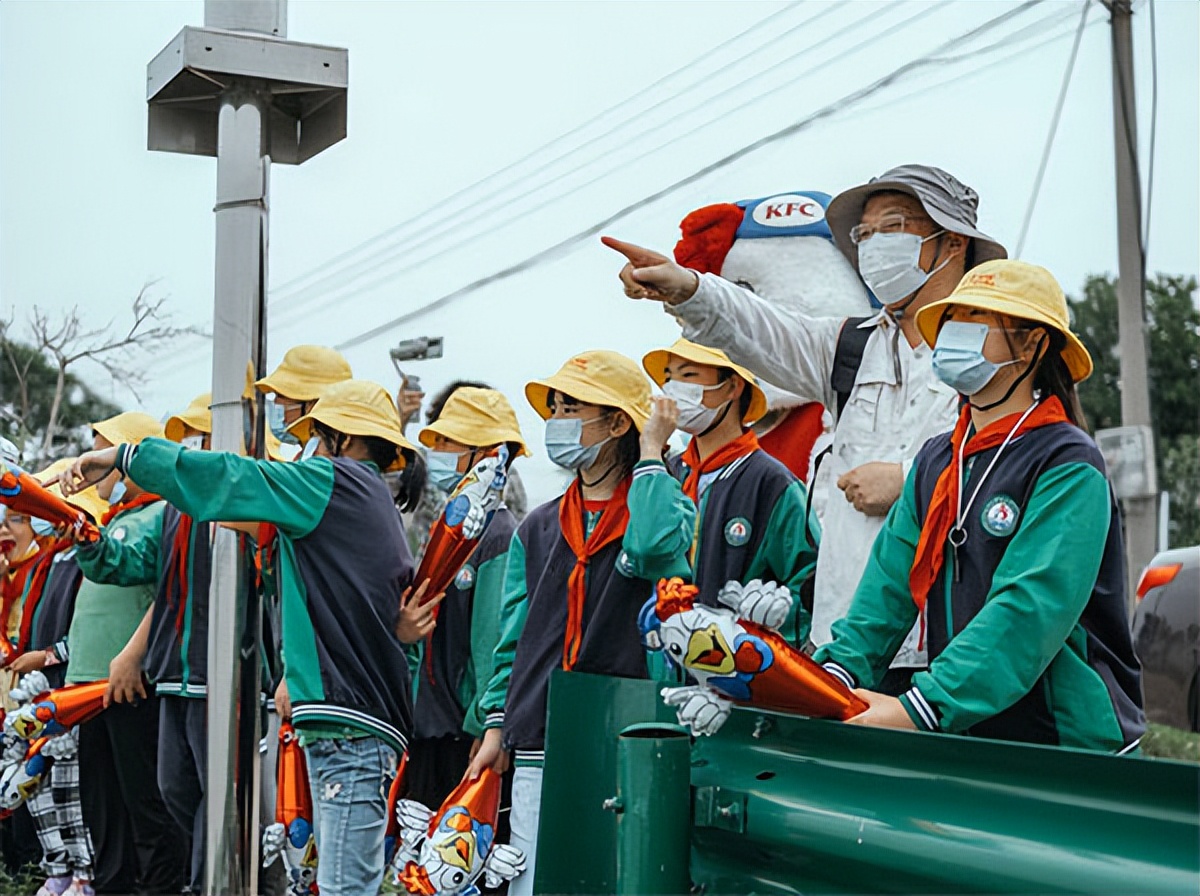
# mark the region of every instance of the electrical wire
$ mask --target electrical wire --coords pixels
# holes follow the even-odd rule
[[[454,234],[457,240],[432,254],[415,260],[378,278],[355,292],[370,289],[477,240],[481,236],[496,232],[496,226],[482,219],[495,212],[503,212],[505,222],[538,212],[596,183],[613,173],[657,153],[720,120],[723,114],[718,111],[703,124],[656,145],[631,158],[604,152],[552,177],[540,177],[533,189],[523,189],[521,184],[510,185],[498,193],[472,204],[472,219],[480,225],[465,236],[451,215],[443,213],[441,223],[429,229],[416,241],[398,246],[352,273],[342,271],[328,276],[289,299],[289,317],[299,317],[305,307],[330,300],[351,288],[356,280],[411,257],[414,252],[436,244],[444,237]],[[777,72],[777,63],[689,107],[678,110],[664,120],[655,121],[654,131],[642,129],[631,139],[621,144],[622,152],[680,121],[685,121],[711,108],[715,102]],[[516,209],[510,195],[516,188],[518,202],[527,202],[560,183],[590,168],[597,163],[608,163],[607,168],[584,183],[571,186],[531,207]],[[863,17],[812,43],[795,50],[785,61],[809,56],[814,48],[856,31],[865,23],[878,21],[879,15],[869,12]],[[951,0],[942,0],[879,35],[861,42],[850,52],[854,52],[934,12]],[[743,108],[759,103],[779,90],[820,71],[822,65],[816,65],[777,88],[756,94]],[[667,104],[674,105],[677,98],[671,97],[632,117],[598,139],[614,136],[627,124],[643,122],[647,113]],[[332,293],[319,291],[321,287],[336,281],[338,286]],[[898,2],[886,7],[889,11],[905,4]]]
[[[1142,239],[1143,263],[1143,278],[1145,275],[1145,255],[1148,251],[1150,235],[1156,150],[1156,139],[1158,103],[1158,67],[1155,8],[1154,0],[1148,0],[1151,52],[1151,78],[1152,88],[1148,174],[1145,200],[1144,229]]]
[[[1083,0],[1080,18],[1050,125],[1043,151],[1019,234],[1014,257],[1021,257],[1054,142],[1077,59],[1092,0]]]
[[[338,344],[337,348],[342,351],[352,348],[487,286],[560,257],[577,244],[597,236],[613,224],[635,211],[662,199],[724,167],[767,146],[792,136],[891,85],[908,73],[926,66],[941,63],[940,54],[993,29],[1038,5],[1042,0],[1027,0],[1021,4],[948,41],[929,53],[903,64],[880,78],[797,121],[773,133],[740,148],[661,189],[621,209],[590,226],[522,260],[469,283],[398,317],[356,335]]]
[[[461,199],[470,199],[491,182],[535,159],[540,155],[582,133],[612,114],[644,97],[688,71],[698,67],[748,36],[773,23],[776,19],[803,4],[806,0],[797,0],[714,47],[705,51],[685,64],[583,122],[527,153],[518,159],[441,199],[434,204],[288,281],[272,291],[274,304],[304,281],[376,244],[385,241],[409,228],[424,225],[430,215]],[[705,73],[700,80],[692,83],[681,92],[691,90],[737,64],[769,47],[798,28],[806,27],[827,11],[823,10],[816,15],[800,23],[713,72]],[[578,147],[539,166],[539,171],[583,147]]]
[[[458,240],[432,253],[357,286],[351,281],[344,283],[332,292],[319,297],[322,301],[329,302],[361,295],[463,247],[475,244],[480,237],[496,232],[496,226],[483,223],[479,228],[462,235]],[[576,193],[600,182],[612,174],[691,137],[721,120],[722,114],[718,112],[715,116],[630,159],[619,159],[611,166],[582,184],[577,184],[530,207],[521,209],[513,218],[533,215]],[[950,2],[945,0],[939,4],[923,7],[920,11],[881,33],[863,40],[843,52],[835,61],[839,61],[870,46],[879,40],[901,31]],[[824,69],[827,63],[817,64],[774,88],[757,94],[743,108],[762,102],[775,94]],[[689,117],[693,109],[674,116],[668,121],[656,124],[656,128],[667,128],[678,119]],[[838,34],[855,29],[855,23],[840,30]],[[385,266],[387,262],[380,262],[373,269]]]

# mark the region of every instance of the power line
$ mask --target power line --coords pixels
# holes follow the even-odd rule
[[[632,95],[598,113],[587,120],[529,152],[520,158],[441,199],[435,204],[286,282],[271,292],[281,295],[295,290],[298,284],[327,268],[353,257],[364,249],[386,240],[407,228],[423,223],[430,214],[448,204],[472,195],[490,182],[534,159],[541,154],[590,128],[612,113],[619,110],[701,64],[749,35],[762,29],[781,16],[801,5],[806,0],[799,0],[767,16],[750,27],[694,58],[684,65],[661,77]],[[777,37],[704,77],[709,78],[740,62],[777,41]],[[801,22],[799,27],[808,25],[823,13]],[[702,82],[694,82],[687,90]]]
[[[1014,256],[1020,259],[1028,232],[1061,117],[1089,13],[1091,0],[1083,0],[1080,18],[1064,75],[1040,162],[1020,231]]]
[[[440,297],[423,306],[350,338],[336,346],[340,351],[352,348],[480,289],[485,286],[508,278],[558,257],[578,243],[596,237],[611,225],[644,206],[651,204],[764,147],[794,135],[816,122],[832,115],[889,86],[908,73],[927,65],[940,63],[939,54],[990,30],[1038,5],[1042,0],[1028,0],[945,43],[936,49],[895,69],[868,85],[841,98],[798,121],[739,149],[642,199],[623,208],[579,232],[514,264],[472,282]]]
[[[512,212],[510,194],[516,189],[519,200],[528,200],[598,163],[613,162],[603,173],[582,184],[560,192],[531,208],[524,209],[521,214],[532,214],[597,182],[620,168],[645,158],[685,138],[687,134],[677,135],[665,144],[659,144],[631,158],[617,159],[609,152],[604,152],[552,177],[537,177],[535,189],[521,191],[521,180],[506,186],[472,207],[472,217],[477,220],[498,211]],[[293,313],[315,301],[328,301],[332,294],[313,291],[333,281],[340,281],[332,296],[350,288],[354,281],[377,271],[455,233],[460,228],[449,215],[443,215],[442,221],[414,242],[384,250],[353,273],[346,273],[350,268],[329,275],[293,296],[288,310]],[[773,65],[687,108],[677,111],[665,120],[655,122],[655,129],[664,129],[709,107],[715,102],[763,78],[774,74],[779,65]],[[493,232],[495,227],[482,223],[479,229],[436,252],[391,271],[358,290],[368,289],[408,272],[474,240],[479,236]],[[786,61],[806,56],[817,45],[835,40],[880,16],[869,12],[858,20],[792,53]],[[626,125],[635,124],[660,107],[676,102],[683,94],[678,94],[667,98],[623,121],[591,142],[596,143],[617,135]],[[843,0],[780,36],[782,38],[814,21],[828,12],[845,5],[848,0]],[[654,132],[642,131],[621,146],[621,151],[637,145]],[[930,6],[911,18],[910,22],[932,13],[938,7]],[[757,103],[776,91],[757,94],[747,105]],[[792,83],[819,70],[815,67],[807,70]],[[777,41],[773,40],[755,50],[755,55]],[[888,7],[889,11],[904,4],[898,2]],[[554,162],[566,159],[569,153],[556,158]],[[719,114],[708,123],[720,119]]]
[[[485,225],[478,229],[464,234],[457,240],[432,253],[394,270],[389,271],[356,287],[349,283],[320,298],[326,301],[360,295],[476,241],[479,237],[494,232],[494,227]],[[651,148],[630,159],[622,159],[584,183],[576,185],[549,197],[532,206],[521,210],[522,217],[532,215],[576,193],[600,182],[613,173],[687,139],[718,122],[722,116],[718,112],[714,117]],[[863,40],[841,53],[834,61],[850,56],[930,15],[951,0],[943,0],[940,4],[924,7],[917,13],[878,34]],[[761,102],[809,76],[822,70],[827,63],[819,63],[780,85],[757,94],[744,108]],[[688,117],[696,109],[690,109],[676,115],[664,122],[655,124],[659,128],[665,128],[678,119]],[[826,40],[831,40],[845,32],[855,30],[861,20],[841,29]]]

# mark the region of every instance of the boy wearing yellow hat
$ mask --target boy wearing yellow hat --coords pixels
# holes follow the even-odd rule
[[[665,508],[680,506],[680,492],[699,510],[687,559],[690,576],[703,603],[716,608],[721,589],[728,581],[774,583],[791,593],[791,605],[780,631],[795,644],[803,645],[809,633],[811,605],[803,606],[802,586],[814,571],[820,526],[813,515],[806,526],[807,494],[805,487],[785,466],[760,449],[755,433],[749,427],[767,411],[766,396],[751,372],[731,362],[724,353],[679,338],[670,348],[652,351],[643,358],[643,368],[665,393],[654,413],[667,414],[669,402],[675,404],[677,427],[692,436],[682,457],[684,475],[682,484],[669,474],[662,458],[666,437],[649,440],[650,426],[642,440],[642,457],[635,471],[629,499],[632,517],[671,530],[680,523],[665,513]],[[652,537],[657,533],[643,524],[633,530]],[[769,598],[786,607],[786,595],[772,593]]]
[[[524,851],[528,867],[509,887],[514,896],[533,892],[549,678],[556,668],[639,679],[647,676],[646,659],[637,627],[637,615],[658,578],[675,573],[691,539],[694,509],[680,494],[677,507],[663,508],[679,523],[674,531],[659,530],[659,540],[641,539],[636,546],[628,533],[632,526],[627,498],[640,450],[639,439],[651,416],[650,385],[634,361],[611,351],[589,351],[569,359],[554,376],[527,384],[525,392],[531,406],[547,421],[545,443],[550,460],[576,475],[565,494],[532,511],[515,532],[507,564],[500,640],[493,655],[492,674],[479,706],[485,717],[483,742],[468,771],[473,777],[489,766],[505,768],[509,751],[515,758],[510,843]]]
[[[143,481],[133,499],[127,491],[137,478],[125,470],[104,470],[101,490],[111,477],[110,499],[117,507],[98,543],[79,547],[78,563],[91,582],[128,588],[154,584],[154,600],[108,670],[110,700],[131,703],[146,697],[143,671],[152,683],[159,707],[157,769],[159,790],[172,819],[188,834],[190,844],[185,879],[194,890],[201,887],[204,861],[204,795],[207,763],[206,712],[208,641],[208,605],[211,576],[211,526],[162,501]],[[211,395],[207,393],[195,397],[183,411],[168,418],[162,430],[167,439],[197,454],[208,448],[212,433]],[[106,422],[95,426],[95,449],[83,458],[156,438],[158,434]],[[143,520],[125,519],[124,511],[158,507]],[[64,481],[64,492],[77,483]]]
[[[344,357],[334,349],[317,345],[298,345],[288,350],[275,370],[255,383],[256,388],[267,395],[267,428],[275,438],[286,444],[297,445],[297,438],[288,428],[309,411],[328,386],[351,379],[353,374],[351,367]]]
[[[933,371],[963,398],[955,430],[932,439],[920,450],[900,498],[877,541],[847,617],[833,625],[834,640],[815,657],[868,701],[871,707],[852,722],[1124,753],[1135,750],[1145,728],[1140,673],[1127,622],[1121,522],[1100,451],[1085,431],[1074,384],[1091,374],[1091,357],[1069,328],[1067,302],[1050,272],[1025,262],[999,260],[983,263],[966,274],[949,297],[920,309],[916,323],[933,352]],[[899,699],[871,691],[912,623],[919,622],[932,661]]]
[[[501,503],[469,559],[445,594],[434,631],[421,643],[414,685],[414,728],[405,775],[406,797],[432,807],[439,806],[461,778],[475,740],[483,735],[483,718],[477,706],[491,670],[491,657],[498,641],[505,565],[517,520],[507,506]],[[515,413],[504,395],[493,389],[463,386],[452,392],[435,420],[419,432],[419,441],[427,448],[426,461],[430,482],[446,497],[478,461],[505,445],[510,465],[518,456],[529,456]]]
[[[302,441],[317,438],[315,457],[285,464],[227,453],[191,451],[157,438],[84,455],[73,468],[67,490],[105,475],[114,467],[154,490],[195,520],[264,521],[278,527],[285,677],[275,698],[281,714],[292,719],[305,748],[316,813],[316,843],[321,856],[317,879],[321,892],[335,896],[376,892],[382,879],[385,806],[381,788],[385,774],[406,746],[411,729],[410,679],[400,638],[415,642],[431,631],[435,600],[417,610],[420,591],[408,598],[413,565],[383,472],[402,468],[415,450],[403,437],[396,411],[387,392],[375,383],[347,380],[329,387],[310,411],[289,428]]]

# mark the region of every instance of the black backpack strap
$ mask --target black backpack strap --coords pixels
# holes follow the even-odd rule
[[[837,417],[839,419],[853,389],[866,345],[872,332],[872,328],[863,328],[859,326],[870,318],[867,317],[852,317],[846,319],[843,323],[838,336],[830,379],[830,385],[835,394]]]

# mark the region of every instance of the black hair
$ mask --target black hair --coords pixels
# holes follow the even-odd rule
[[[491,389],[489,385],[481,381],[461,379],[452,381],[432,397],[426,413],[426,425],[432,424],[439,418],[444,409],[445,404],[455,391],[465,387]]]
[[[1065,336],[1056,329],[1019,318],[1013,318],[1017,327],[1027,332],[1040,332],[1039,341],[1045,343],[1038,366],[1033,375],[1033,388],[1044,397],[1055,397],[1059,399],[1070,422],[1081,429],[1087,430],[1086,416],[1081,404],[1075,384],[1062,353],[1067,341]],[[1011,335],[1006,329],[1005,338],[1013,355],[1017,353],[1012,341]]]
[[[749,381],[742,378],[744,385],[742,392],[739,399],[738,416],[739,421],[744,420],[749,410],[753,397],[753,390]],[[720,369],[719,382],[724,382],[731,379],[735,372],[729,368],[721,367]]]
[[[423,453],[401,449],[406,462],[405,466],[397,475],[397,491],[395,497],[395,503],[399,510],[406,513],[415,510],[421,500],[427,481],[427,469]]]
[[[382,471],[386,471],[395,464],[399,456],[400,448],[392,442],[382,437],[346,434],[318,421],[314,421],[314,430],[336,453],[344,438],[355,438],[363,444],[367,454],[367,459],[374,464]]]
[[[619,482],[632,474],[634,468],[641,458],[640,435],[636,426],[631,424],[629,428],[618,440],[616,450],[616,463],[620,471]]]

